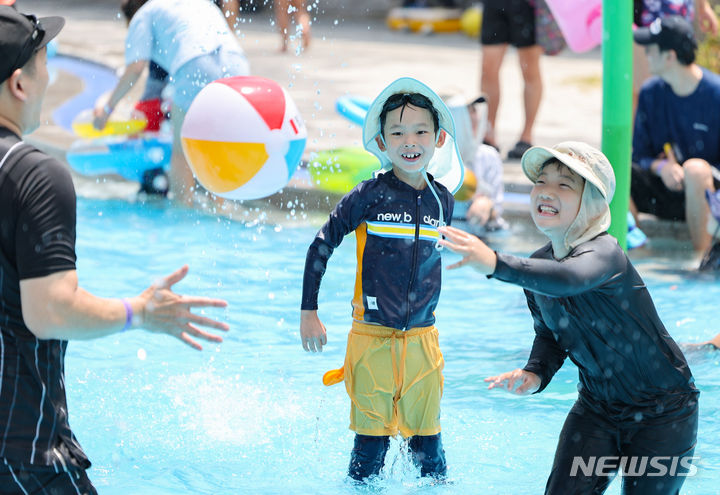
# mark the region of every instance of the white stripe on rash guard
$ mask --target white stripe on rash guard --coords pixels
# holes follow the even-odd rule
[[[15,148],[23,144],[24,143],[23,141],[19,141],[9,149],[0,162],[0,167],[1,169],[7,159]]]
[[[66,470],[66,473],[69,477],[74,488],[75,488],[77,495],[82,495],[80,491],[73,478],[73,476],[71,472],[67,472]]]
[[[12,468],[8,463],[6,459],[4,459],[4,461],[17,485],[19,486],[22,491],[24,495],[29,495],[28,493],[18,479],[15,474]]]
[[[32,445],[32,451],[30,461],[31,464],[34,463],[34,459],[36,450],[36,445],[40,432],[40,427],[44,417],[43,410],[44,403],[46,392],[46,387],[44,382],[41,382],[42,388],[42,392],[40,404],[39,409],[39,416],[36,428],[36,434],[33,440]],[[35,353],[35,365],[38,376],[40,376],[39,364],[38,359],[39,339],[36,338]]]
[[[5,449],[7,445],[7,438],[12,420],[13,413],[15,405],[18,387],[19,375],[19,367],[20,361],[19,359],[16,360],[15,379],[13,389],[13,393],[9,416],[7,423],[5,427],[5,431],[3,436],[2,449],[0,449],[0,457],[4,454]]]

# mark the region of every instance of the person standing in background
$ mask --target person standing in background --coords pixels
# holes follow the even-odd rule
[[[497,148],[496,123],[501,93],[499,73],[509,44],[516,47],[524,84],[523,96],[525,121],[524,126],[517,142],[507,155],[508,159],[520,159],[525,151],[532,146],[532,132],[542,98],[543,87],[540,66],[540,57],[544,49],[537,44],[535,28],[535,8],[530,0],[484,0],[483,5],[483,17],[481,29],[482,60],[481,75],[481,92],[488,97],[488,129],[485,136],[485,143]]]
[[[304,0],[274,0],[274,9],[275,17],[278,29],[281,35],[281,52],[287,52],[290,35],[289,31],[291,15],[294,19],[296,24],[299,28],[302,39],[302,49],[304,50],[309,47],[311,36],[310,17]]]
[[[171,116],[173,131],[173,147],[169,177],[170,194],[182,203],[192,203],[195,181],[181,147],[180,131],[190,104],[199,91],[212,81],[229,76],[250,75],[249,64],[237,39],[230,31],[221,11],[209,0],[121,0],[121,7],[130,20],[125,47],[125,69],[109,98],[101,98],[96,102],[94,126],[99,129],[104,128],[116,105],[130,90],[138,80],[150,61],[154,61],[171,75],[169,81],[173,90]]]

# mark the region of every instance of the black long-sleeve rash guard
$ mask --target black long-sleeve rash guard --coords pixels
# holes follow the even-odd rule
[[[553,259],[550,243],[537,251],[529,259],[499,254],[493,278],[523,287],[534,322],[536,335],[529,359],[524,369],[537,374],[541,379],[540,391],[544,390],[567,356],[578,366],[580,400],[593,410],[619,421],[637,421],[682,414],[696,401],[698,392],[684,356],[661,322],[645,284],[615,240],[606,232],[578,246],[562,260]]]

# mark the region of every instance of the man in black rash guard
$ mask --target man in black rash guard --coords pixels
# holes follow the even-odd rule
[[[609,204],[616,184],[611,166],[603,154],[584,143],[566,142],[550,148],[533,147],[522,157],[522,169],[534,184],[531,196],[533,222],[552,241],[535,252],[529,259],[494,252],[479,239],[453,227],[439,229],[449,239],[441,243],[465,257],[449,269],[469,264],[488,276],[523,287],[533,319],[536,335],[526,367],[486,379],[492,388],[504,388],[518,394],[542,392],[568,356],[579,369],[578,398],[563,426],[545,494],[603,494],[618,469],[623,470],[623,494],[677,494],[687,475],[696,471],[692,463],[698,424],[698,393],[686,360],[660,320],[645,284],[613,237],[606,232],[610,222]]]
[[[177,295],[170,288],[187,274],[187,265],[136,296],[125,299],[108,299],[96,297],[79,287],[75,268],[76,198],[70,174],[61,163],[22,141],[21,137],[39,126],[42,103],[48,81],[46,44],[59,33],[65,21],[60,17],[37,18],[19,13],[9,6],[0,6],[0,494],[50,493],[60,495],[97,493],[85,472],[90,463],[70,428],[65,391],[64,358],[69,339],[91,339],[135,328],[173,335],[200,350],[196,337],[218,342],[223,339],[199,329],[196,324],[226,331],[228,325],[191,313],[192,307],[225,306],[225,301]]]

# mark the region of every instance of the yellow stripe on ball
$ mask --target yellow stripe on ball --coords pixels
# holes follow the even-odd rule
[[[216,193],[226,193],[237,189],[245,184],[256,175],[269,158],[263,143],[244,143],[222,142],[188,138],[182,137],[183,150],[197,178],[204,187]]]

